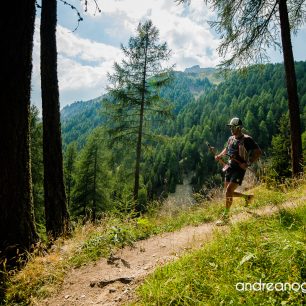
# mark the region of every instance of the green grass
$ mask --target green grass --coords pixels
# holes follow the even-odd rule
[[[302,291],[297,292],[293,290],[281,291],[241,291],[247,282],[253,284],[257,282],[268,283],[297,283],[301,284],[306,281],[306,204],[293,210],[281,210],[272,217],[253,220],[233,226],[230,233],[226,235],[217,232],[215,239],[201,250],[192,253],[173,263],[159,269],[149,277],[138,290],[138,302],[134,305],[302,305],[303,297]],[[240,291],[236,290],[236,283],[245,283],[238,286]]]
[[[26,305],[54,294],[62,282],[66,273],[71,269],[79,267],[86,264],[97,260],[102,257],[108,257],[111,252],[115,252],[117,249],[127,245],[131,245],[138,240],[144,239],[157,234],[174,231],[178,230],[187,225],[197,225],[216,220],[220,215],[223,209],[223,199],[200,203],[191,207],[185,208],[158,209],[152,210],[150,214],[145,215],[137,219],[110,214],[97,224],[87,224],[84,226],[76,226],[73,237],[67,240],[58,239],[55,244],[52,251],[46,256],[31,255],[28,263],[21,271],[14,273],[7,280],[6,305]],[[262,185],[249,192],[256,194],[256,199],[251,206],[256,207],[271,204],[277,205],[289,199],[295,199],[306,194],[306,183],[286,188],[286,193],[280,191],[268,190]],[[235,199],[233,204],[232,213],[238,213],[244,210],[243,201],[239,199]]]

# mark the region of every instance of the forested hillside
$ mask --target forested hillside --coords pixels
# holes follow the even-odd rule
[[[179,114],[183,107],[187,104],[195,100],[196,97],[203,93],[214,84],[220,83],[220,78],[216,69],[212,68],[200,68],[195,66],[188,69],[184,72],[174,72],[172,82],[161,90],[161,96],[165,97],[173,102],[174,110],[174,114]],[[101,101],[104,97],[99,97],[89,101],[78,101],[70,105],[64,107],[61,112],[63,139],[64,147],[73,141],[77,141],[82,146],[86,137],[94,128],[103,123],[103,117],[100,111],[102,107]],[[167,128],[164,128],[165,133],[169,132]]]
[[[206,140],[221,151],[229,135],[229,131],[226,124],[231,117],[236,116],[242,118],[246,132],[253,136],[264,151],[263,159],[275,169],[279,169],[278,178],[290,174],[289,164],[290,146],[288,122],[288,111],[283,64],[269,64],[260,66],[251,66],[246,73],[232,72],[230,76],[221,82],[216,71],[209,70],[210,74],[198,67],[191,68],[185,72],[176,72],[171,84],[161,90],[161,95],[172,101],[174,118],[161,122],[154,129],[154,133],[159,135],[159,140],[147,141],[142,161],[143,174],[142,179],[142,187],[143,201],[161,196],[166,196],[168,192],[174,192],[176,185],[182,183],[182,177],[186,174],[192,174],[191,182],[195,191],[202,192],[210,186],[221,184],[222,178],[217,164],[213,160],[213,156],[207,151]],[[103,126],[103,104],[96,99],[88,102],[78,102],[67,107],[62,110],[62,124],[64,144],[65,148],[71,141],[76,141],[79,151],[85,145],[87,136],[91,134],[93,129],[99,125]],[[130,188],[134,155],[133,148],[119,145],[109,145],[107,137],[104,133],[104,150],[108,150],[111,157],[111,163],[108,170],[114,174],[113,186],[115,194],[121,198],[125,190]],[[297,62],[296,66],[300,103],[302,114],[302,124],[305,152],[306,92],[306,62]]]
[[[83,146],[88,135],[94,128],[102,124],[103,121],[102,118],[97,111],[101,108],[100,98],[84,102],[79,101],[72,104],[63,108],[61,112],[62,130],[63,143],[64,147],[73,141],[77,141],[80,146]]]

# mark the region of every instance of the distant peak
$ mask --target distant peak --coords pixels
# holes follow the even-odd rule
[[[189,68],[187,68],[183,71],[186,73],[196,73],[207,72],[211,72],[215,71],[215,68],[202,68],[198,65],[195,65]]]
[[[189,68],[186,68],[184,71],[184,72],[189,73],[193,73],[202,71],[201,70],[201,69],[199,65],[195,65]]]

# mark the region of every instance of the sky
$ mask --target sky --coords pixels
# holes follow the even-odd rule
[[[93,0],[88,0],[88,12],[83,11],[84,0],[66,0],[71,4],[77,7],[83,18],[76,30],[78,19],[76,12],[62,2],[58,1],[57,47],[58,51],[58,74],[61,108],[76,101],[86,101],[100,96],[105,93],[107,84],[107,73],[112,73],[113,65],[115,61],[120,63],[122,57],[121,44],[126,46],[130,37],[135,36],[137,25],[150,18],[160,33],[160,42],[167,42],[168,46],[173,52],[169,64],[175,64],[175,70],[184,71],[184,69],[195,65],[202,67],[216,67],[222,59],[218,56],[217,48],[220,42],[218,36],[208,24],[208,20],[213,20],[214,16],[212,11],[206,7],[203,0],[192,0],[190,5],[177,5],[174,0],[96,0],[102,13],[97,11]],[[39,37],[40,9],[37,9],[37,16],[35,24],[31,102],[41,110],[41,102],[39,56],[40,41]],[[297,35],[292,37],[292,43],[295,60],[306,60],[306,26],[299,31]],[[272,63],[283,61],[280,51],[270,50],[269,54]]]

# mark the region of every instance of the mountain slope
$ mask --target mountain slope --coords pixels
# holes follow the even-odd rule
[[[87,135],[97,126],[103,123],[102,115],[100,111],[102,108],[101,102],[104,96],[88,101],[79,101],[65,107],[61,111],[62,130],[64,147],[73,141],[77,141],[82,146]],[[205,74],[200,68],[199,72],[195,73],[173,72],[173,81],[166,87],[162,89],[160,95],[165,98],[173,102],[174,106],[174,113],[177,114],[190,102],[194,101],[194,97],[204,93],[211,87],[213,86],[211,80],[217,79],[217,71],[213,68],[209,68],[209,74],[205,69]]]
[[[85,144],[86,138],[92,131],[95,128],[103,123],[103,118],[99,112],[101,109],[101,98],[97,98],[89,101],[79,101],[65,107],[61,111],[61,118],[62,132],[63,144],[64,148],[70,143],[74,141],[78,143],[79,147],[81,147]]]

